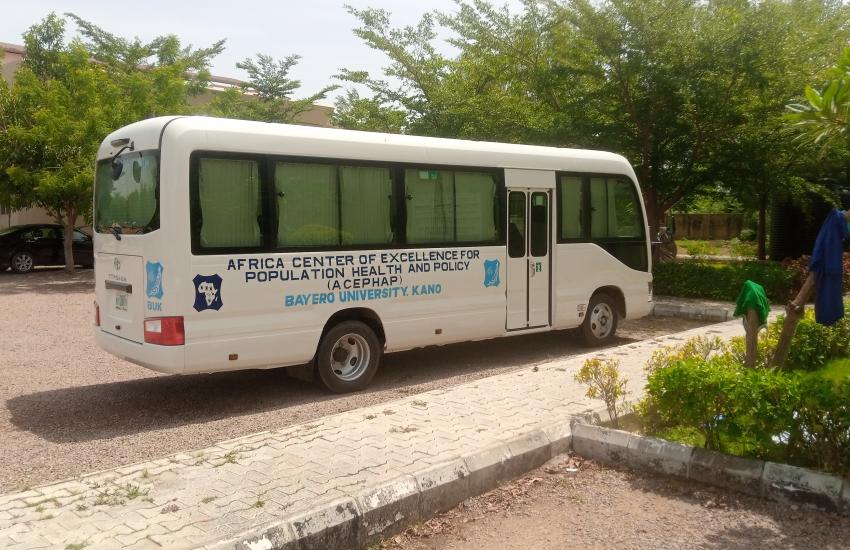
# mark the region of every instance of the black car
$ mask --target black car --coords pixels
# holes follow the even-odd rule
[[[58,224],[32,224],[15,226],[0,230],[0,271],[5,271],[8,267],[19,273],[25,273],[40,265],[64,265],[63,228]],[[75,229],[73,235],[73,249],[75,264],[89,267],[93,265],[93,242],[91,237],[79,229]]]

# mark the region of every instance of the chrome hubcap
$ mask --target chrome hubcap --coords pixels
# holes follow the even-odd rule
[[[610,335],[613,325],[613,319],[614,313],[609,305],[605,303],[600,303],[595,305],[590,315],[589,324],[591,332],[597,339],[603,339]]]
[[[357,334],[352,333],[345,335],[337,340],[333,347],[331,354],[331,365],[332,371],[340,380],[347,381],[351,381],[355,380],[361,376],[369,366],[370,354],[368,343],[365,338]]]
[[[14,264],[16,269],[20,271],[28,271],[32,268],[33,262],[32,258],[28,254],[23,254],[15,257]]]

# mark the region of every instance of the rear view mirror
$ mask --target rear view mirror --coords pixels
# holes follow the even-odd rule
[[[112,180],[114,181],[118,179],[121,175],[123,171],[123,164],[121,160],[117,159],[113,161],[111,166],[112,168]]]

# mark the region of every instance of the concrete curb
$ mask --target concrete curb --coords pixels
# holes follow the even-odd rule
[[[653,301],[652,315],[666,317],[671,317],[720,322],[728,321],[733,319],[734,306],[729,307],[702,305],[687,303],[681,303],[661,301]]]
[[[490,491],[506,480],[516,478],[571,449],[571,421],[563,421],[500,442],[484,449],[431,466],[413,475],[403,475],[377,486],[368,487],[351,496],[318,504],[312,510],[284,518],[271,524],[255,526],[236,537],[203,547],[216,550],[325,550],[329,548],[362,548],[383,538],[394,535],[412,524],[453,508],[466,499]]]
[[[593,425],[576,420],[572,427],[573,450],[581,456],[616,466],[628,465],[634,468],[698,481],[773,500],[799,504],[810,504],[827,511],[850,515],[850,480],[804,468],[737,457],[680,444]]]

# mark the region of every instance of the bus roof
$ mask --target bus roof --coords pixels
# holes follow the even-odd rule
[[[110,145],[113,140],[128,138],[134,141],[135,150],[158,149],[162,144],[181,143],[188,151],[201,150],[303,157],[382,161],[443,166],[466,166],[625,174],[635,178],[634,173],[626,158],[613,153],[601,151],[402,135],[197,116],[177,117],[172,116],[148,119],[124,127],[107,136],[98,151],[98,159],[108,158],[120,148]]]

